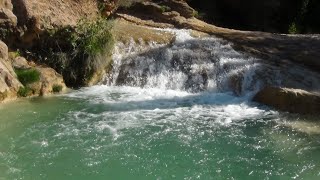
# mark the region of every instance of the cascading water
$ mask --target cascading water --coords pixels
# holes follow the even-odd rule
[[[277,66],[240,53],[234,50],[228,42],[214,37],[202,38],[192,38],[187,30],[165,30],[176,34],[175,42],[169,45],[161,45],[154,43],[146,45],[142,43],[117,44],[114,55],[114,63],[112,73],[103,80],[102,85],[85,88],[57,97],[39,99],[23,100],[0,107],[0,179],[164,179],[320,179],[320,124],[303,120],[317,119],[319,117],[306,117],[277,112],[249,101],[251,92],[269,84],[318,88],[317,75],[293,65]]]
[[[114,69],[103,83],[110,85],[125,85],[149,88],[154,88],[178,90],[192,92],[209,91],[218,92],[233,91],[239,95],[251,91],[255,91],[266,85],[270,85],[292,87],[310,89],[319,89],[320,85],[318,81],[319,75],[303,69],[288,62],[285,67],[266,63],[262,64],[260,60],[235,51],[230,43],[221,39],[213,37],[203,38],[193,38],[188,30],[166,30],[176,34],[175,42],[169,45],[159,45],[155,44],[145,45],[140,45],[132,41],[127,45],[120,43],[116,46],[114,57]]]

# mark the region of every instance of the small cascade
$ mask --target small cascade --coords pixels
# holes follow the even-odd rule
[[[154,43],[146,44],[142,42],[137,43],[132,40],[129,44],[117,43],[113,57],[114,63],[112,73],[106,77],[103,83],[108,85],[119,86],[125,85],[146,88],[153,88],[177,90],[192,92],[208,91],[219,92],[232,91],[239,95],[249,91],[256,91],[267,85],[282,86],[297,88],[308,88],[314,89],[320,87],[317,79],[319,79],[318,74],[314,75],[311,71],[306,71],[302,68],[289,63],[280,66],[265,62],[258,59],[236,51],[232,48],[232,44],[222,39],[214,37],[196,38],[192,37],[189,30],[162,30],[168,31],[176,35],[175,41],[168,45],[163,45]]]

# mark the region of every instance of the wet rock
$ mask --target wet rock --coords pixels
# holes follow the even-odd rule
[[[317,94],[298,89],[293,89],[273,87],[267,87],[257,93],[253,99],[255,101],[266,105],[271,106],[277,109],[294,113],[309,114],[320,114],[320,96]]]
[[[240,96],[242,92],[243,76],[243,74],[241,73],[237,74],[235,74],[230,77],[228,83],[228,85],[231,89],[236,95]]]

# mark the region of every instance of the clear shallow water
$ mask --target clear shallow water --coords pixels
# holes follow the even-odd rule
[[[58,97],[31,99],[0,105],[0,179],[143,179],[309,179],[320,179],[320,128],[319,123],[305,121],[302,117],[278,113],[247,101],[248,97],[235,97],[230,93],[211,93],[207,92],[193,94],[181,91],[124,87],[95,86],[77,91]]]

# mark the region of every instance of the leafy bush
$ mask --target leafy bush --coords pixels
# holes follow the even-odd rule
[[[164,12],[172,11],[171,10],[171,8],[167,6],[163,5],[161,7],[161,11]]]
[[[19,81],[25,86],[32,83],[36,82],[40,80],[40,72],[39,72],[35,69],[28,69],[24,70],[16,69],[15,71],[17,75]]]
[[[32,90],[28,87],[20,87],[17,93],[19,97],[26,97],[32,93]]]
[[[33,52],[30,58],[39,60],[41,64],[45,64],[55,69],[58,73],[62,74],[67,86],[77,88],[77,87],[86,86],[88,81],[90,81],[93,74],[99,70],[104,69],[107,61],[106,59],[111,56],[114,46],[114,39],[112,33],[113,21],[101,17],[93,20],[89,19],[83,19],[79,20],[76,26],[68,26],[60,28],[56,28],[49,30],[43,34],[40,42],[29,51]]]
[[[300,25],[299,27],[294,21],[289,27],[288,32],[290,34],[297,34],[301,33],[300,28],[299,29]]]
[[[102,18],[101,18],[96,21],[92,22],[84,19],[80,21],[78,26],[76,27],[75,32],[70,35],[71,44],[76,52],[82,52],[90,56],[93,56],[106,50],[112,49],[114,42],[114,40],[111,31],[113,24],[111,21],[106,20]]]
[[[62,91],[63,87],[60,85],[54,84],[52,88],[52,90],[54,93],[58,93]]]

